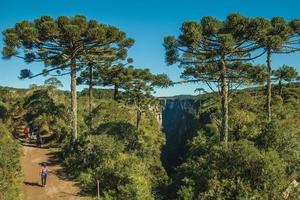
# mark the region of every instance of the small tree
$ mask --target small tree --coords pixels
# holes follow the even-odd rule
[[[63,85],[61,81],[54,77],[50,78],[44,81],[44,85],[46,85],[53,88],[63,87]]]
[[[136,128],[139,130],[140,123],[142,118],[142,114],[145,109],[149,109],[149,105],[150,105],[155,102],[155,100],[152,95],[151,93],[154,91],[154,87],[167,87],[171,85],[172,84],[170,80],[166,74],[161,74],[155,75],[150,73],[149,69],[134,69],[133,73],[133,77],[131,80],[126,82],[124,86],[126,98],[127,101],[134,104],[136,108]]]
[[[118,84],[120,84],[117,79],[120,74],[125,70],[123,65],[119,64],[111,67],[110,64],[114,63],[123,59],[127,51],[126,47],[121,47],[123,48],[118,49],[119,53],[114,52],[109,56],[103,57],[99,57],[95,59],[89,58],[86,57],[88,63],[87,67],[83,70],[77,80],[77,84],[84,84],[88,85],[89,112],[90,116],[88,121],[90,130],[93,124],[93,119],[91,114],[93,107],[93,87],[98,85],[109,86],[112,84],[115,86],[114,91],[114,99],[117,100],[118,90]],[[128,58],[127,61],[132,63],[132,59]]]
[[[283,66],[276,70],[273,70],[272,74],[274,75],[276,80],[278,80],[278,93],[281,97],[283,92],[283,87],[282,82],[284,81],[290,83],[293,81],[297,80],[298,74],[298,73],[295,68],[287,65],[283,65]]]
[[[119,63],[115,64],[111,63],[110,65],[105,65],[99,69],[100,73],[99,77],[98,84],[104,86],[113,86],[114,88],[114,100],[117,100],[119,96],[119,89],[124,88],[125,84],[131,80],[132,80],[133,76],[134,69],[132,65],[126,68],[126,64],[127,65],[133,62],[133,59],[129,58],[128,58],[126,63]]]
[[[42,72],[34,75],[28,70],[23,70],[21,75],[23,79],[27,77],[32,78],[41,75],[47,75],[54,71],[60,75],[68,74],[71,76],[71,96],[72,118],[72,128],[73,140],[77,140],[77,107],[76,76],[77,72],[81,70],[85,61],[84,56],[89,55],[93,55],[97,56],[109,53],[120,45],[125,46],[132,43],[132,39],[127,38],[126,34],[115,27],[98,23],[94,20],[88,20],[83,16],[68,17],[64,16],[60,16],[55,20],[48,16],[43,16],[31,22],[25,21],[18,23],[12,28],[7,29],[3,32],[5,45],[3,49],[3,54],[4,58],[9,58],[13,56],[21,58],[28,62],[44,62],[46,67]],[[66,72],[62,74],[61,71]]]
[[[282,54],[291,53],[300,50],[297,46],[300,40],[296,38],[299,36],[300,24],[300,20],[294,20],[289,23],[281,17],[275,17],[270,20],[259,18],[256,19],[256,23],[263,24],[260,32],[256,38],[257,43],[262,47],[267,54],[267,70],[268,74],[267,81],[267,99],[266,105],[267,117],[268,121],[271,121],[271,116],[272,114],[271,109],[272,87],[272,67],[271,60],[272,54]]]
[[[86,66],[82,72],[81,73],[79,78],[78,79],[78,84],[85,84],[89,86],[88,90],[89,102],[89,111],[91,114],[92,108],[92,97],[93,87],[99,85],[104,85],[102,84],[103,80],[103,77],[111,71],[115,70],[114,69],[110,69],[110,66],[117,64],[116,63],[121,66],[122,66],[121,61],[126,59],[127,55],[127,49],[133,45],[133,41],[124,44],[120,42],[118,45],[118,47],[114,47],[109,50],[107,54],[101,55],[92,56],[88,55],[84,56],[84,61],[85,59]],[[127,59],[127,64],[132,62],[133,60],[130,58]],[[125,63],[124,66],[126,65]]]

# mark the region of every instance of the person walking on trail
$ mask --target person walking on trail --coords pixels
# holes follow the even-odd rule
[[[29,127],[26,126],[23,131],[24,134],[27,140],[28,140],[30,136],[29,135],[29,131],[30,133]]]
[[[47,163],[43,163],[41,164],[42,166],[40,171],[41,179],[41,186],[44,187],[46,186],[47,179],[48,173],[48,168],[46,164]]]
[[[41,148],[42,146],[42,142],[43,144],[42,138],[39,132],[37,132],[36,136],[36,140],[37,146]]]

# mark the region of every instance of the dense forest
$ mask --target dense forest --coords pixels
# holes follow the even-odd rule
[[[35,128],[50,146],[59,149],[57,157],[68,177],[78,182],[82,194],[103,200],[135,200],[165,199],[194,200],[247,200],[253,199],[262,200],[299,199],[300,195],[300,88],[298,71],[292,66],[286,65],[273,67],[271,58],[277,54],[297,53],[300,49],[300,20],[287,21],[279,16],[271,19],[245,17],[238,14],[230,14],[223,22],[210,16],[201,18],[200,22],[189,21],[182,23],[179,36],[165,36],[164,41],[166,65],[177,65],[183,69],[181,76],[183,80],[174,82],[165,74],[155,74],[146,68],[133,66],[133,59],[127,55],[128,49],[134,44],[134,40],[116,27],[100,23],[82,16],[52,18],[48,16],[43,16],[33,21],[22,21],[3,31],[4,40],[3,59],[14,57],[22,59],[27,63],[42,62],[46,65],[37,74],[28,69],[20,69],[19,79],[32,79],[38,76],[50,76],[43,85],[33,85],[28,89],[0,88],[0,199],[20,199],[22,180],[20,160],[22,151],[18,128],[25,124]],[[155,88],[166,87],[186,83],[199,84],[197,96],[154,97]],[[70,91],[58,90],[63,85],[56,77],[70,75]],[[257,63],[257,58],[266,57],[266,63]],[[77,85],[86,85],[87,89],[77,91]],[[97,195],[97,183],[101,184]]]

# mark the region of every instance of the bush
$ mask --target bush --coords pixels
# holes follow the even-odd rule
[[[165,141],[164,135],[161,131],[160,125],[156,119],[154,114],[148,111],[144,111],[139,132],[136,128],[136,111],[134,106],[126,105],[122,102],[117,102],[113,100],[102,99],[98,101],[98,105],[91,114],[93,121],[93,128],[91,132],[86,133],[86,135],[92,134],[95,135],[108,135],[124,145],[124,153],[134,154],[143,160],[143,161],[148,167],[151,174],[151,182],[153,185],[153,193],[158,194],[164,187],[168,178],[160,160],[161,153],[161,149]]]
[[[81,133],[79,139],[74,143],[70,138],[64,139],[63,156],[64,164],[69,173],[78,178],[82,189],[88,193],[95,194],[96,188],[96,179],[100,180],[101,187],[101,199],[157,199],[162,198],[164,189],[167,181],[167,176],[160,160],[161,149],[164,142],[164,137],[159,125],[153,114],[145,111],[140,130],[137,130],[135,124],[135,108],[132,106],[106,99],[107,100],[99,100],[99,105],[93,111],[90,116],[93,120],[93,125],[92,130]],[[84,107],[80,107],[79,113],[83,113]]]
[[[20,159],[20,151],[18,143],[12,139],[11,134],[8,132],[6,127],[2,124],[0,124],[0,199],[9,200],[13,200],[20,199],[20,191],[19,191],[21,180],[21,175],[20,171],[21,171],[19,159]]]
[[[286,171],[288,176],[294,176],[298,174],[300,170],[300,144],[299,137],[295,134],[289,132],[285,125],[280,125],[276,120],[266,125],[266,126],[261,133],[255,140],[256,143],[259,148],[265,150],[275,150],[279,155],[287,164]]]
[[[178,192],[178,199],[185,199],[192,196],[194,197],[190,199],[222,199],[226,200],[235,199],[247,199],[257,197],[257,199],[280,199],[283,191],[289,183],[289,179],[286,172],[287,164],[277,151],[269,149],[268,151],[258,149],[252,141],[242,140],[230,142],[226,145],[217,143],[211,143],[209,139],[202,134],[200,134],[193,139],[190,149],[187,161],[180,166],[177,170],[177,174],[175,181]]]
[[[6,119],[8,115],[8,109],[7,105],[0,101],[0,119]]]
[[[141,158],[131,153],[124,152],[125,148],[123,144],[112,137],[113,136],[102,134],[104,135],[92,135],[78,140],[78,142],[65,148],[66,154],[65,165],[73,170],[74,174],[78,175],[81,187],[85,192],[95,193],[96,189],[96,180],[100,180],[102,199],[138,199],[154,199],[152,192],[151,174],[148,167]]]

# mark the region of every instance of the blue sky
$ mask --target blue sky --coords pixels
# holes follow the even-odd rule
[[[228,13],[239,13],[246,16],[251,17],[259,16],[269,18],[276,16],[282,16],[289,20],[295,18],[300,18],[300,0],[189,0],[116,0],[112,1],[92,0],[28,0],[24,1],[16,0],[0,0],[0,27],[1,31],[12,26],[21,20],[32,20],[43,15],[49,15],[55,17],[62,15],[71,16],[78,14],[87,16],[90,19],[95,19],[100,22],[117,26],[131,37],[135,39],[135,43],[129,52],[129,56],[135,58],[134,66],[145,67],[150,68],[153,73],[167,73],[173,81],[179,80],[181,70],[174,66],[166,66],[164,60],[163,37],[167,35],[174,35],[178,34],[181,23],[186,20],[198,20],[203,16],[211,15],[219,19],[224,19]],[[44,66],[41,64],[33,64],[27,65],[21,60],[14,58],[9,60],[0,60],[0,75],[1,73],[0,85],[22,88],[26,88],[31,84],[42,84],[46,78],[42,77],[29,80],[19,80],[18,78],[20,68],[29,68],[36,73]],[[157,96],[168,96],[182,94],[193,94],[195,88],[202,86],[198,84],[186,84],[166,89],[159,89],[156,93]],[[287,64],[294,66],[300,71],[300,64],[298,61],[300,57],[300,52],[286,56],[274,56],[272,60],[274,68]],[[64,85],[65,89],[69,89],[69,77],[60,78]],[[0,37],[0,48],[3,49],[2,34]],[[264,62],[265,57],[261,57],[257,62]]]

